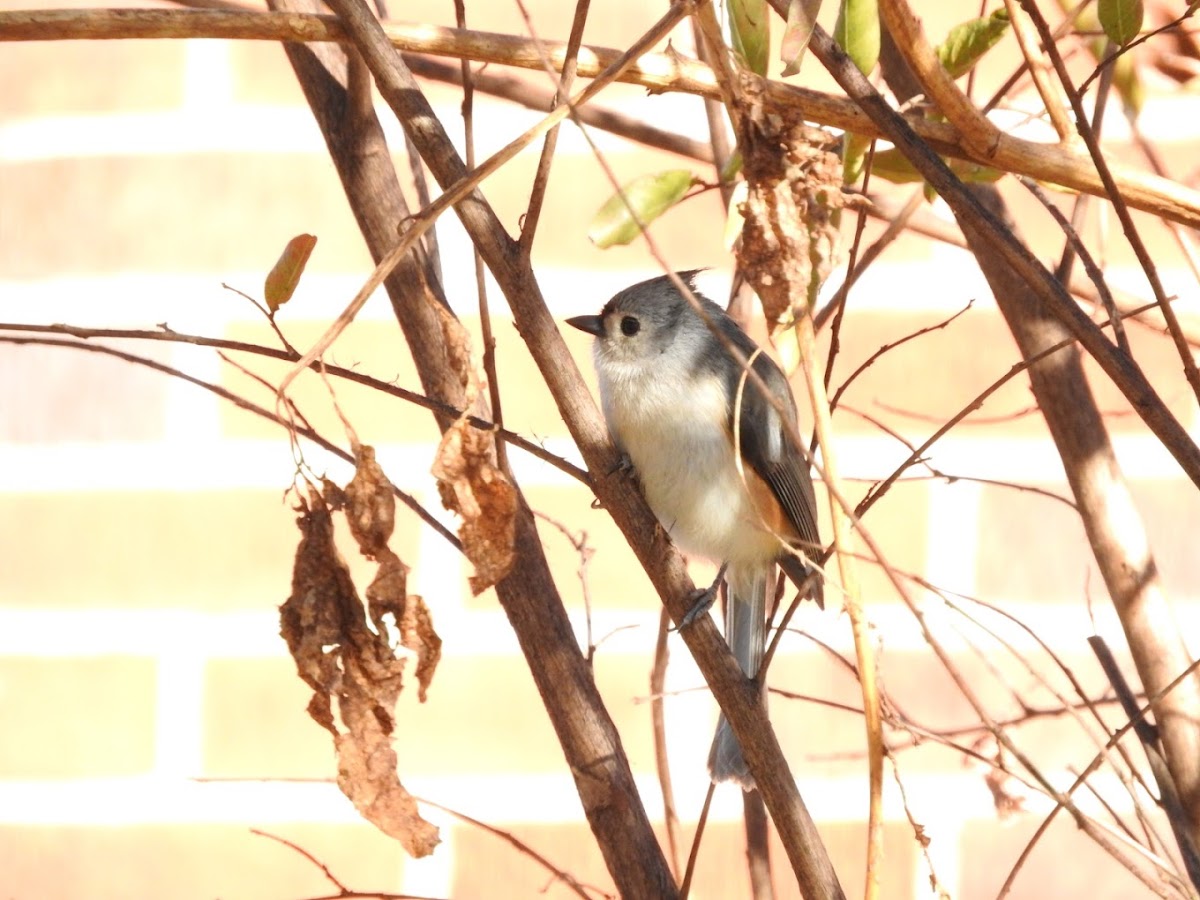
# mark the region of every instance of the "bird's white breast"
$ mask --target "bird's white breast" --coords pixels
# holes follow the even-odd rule
[[[762,527],[739,472],[727,426],[728,408],[724,386],[715,377],[687,371],[677,379],[663,372],[632,372],[601,374],[601,390],[606,418],[615,441],[631,459],[650,507],[683,550],[717,561],[761,565],[772,561],[779,551],[779,540]]]

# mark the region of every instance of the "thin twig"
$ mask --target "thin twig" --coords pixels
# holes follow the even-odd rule
[[[282,14],[221,9],[42,10],[0,11],[0,41],[110,39],[209,38],[281,41],[346,41],[345,32],[336,17],[293,13]],[[383,26],[391,42],[399,49],[530,68],[541,68],[541,58],[528,40],[515,36],[391,22]],[[995,157],[986,163],[1065,187],[1104,197],[1104,186],[1086,158],[1062,148],[1002,135]],[[888,138],[854,101],[827,93],[744,75],[763,88],[766,107],[790,111],[825,126],[846,129],[867,137]],[[1112,166],[1123,196],[1132,207],[1193,227],[1200,227],[1200,192],[1126,167]],[[676,53],[642,53],[617,79],[659,91],[677,91],[719,98],[720,92],[710,68]],[[908,124],[937,152],[965,159],[975,158],[961,143],[961,137],[950,124],[912,117]],[[577,72],[580,77],[597,77],[622,51],[589,46]],[[560,66],[566,54],[563,42],[547,42],[553,65]]]
[[[106,338],[153,340],[188,344],[249,353],[292,363],[299,359],[299,354],[250,343],[170,331],[154,331],[138,329],[94,329],[62,324],[44,325],[17,323],[0,323],[0,331],[25,332],[64,335],[81,339]],[[309,367],[314,371],[324,370],[335,376],[385,393],[426,409],[452,421],[462,417],[465,411],[421,394],[351,369],[328,363],[314,362]],[[590,477],[587,472],[517,433],[498,427],[492,421],[469,414],[466,419],[472,427],[494,432],[506,442],[517,447],[586,485],[590,485]]]
[[[549,181],[550,171],[561,125],[556,125],[546,133],[531,189],[525,215],[521,225],[520,244],[522,252],[528,257],[536,233]],[[578,57],[591,0],[576,0],[571,30],[568,38],[565,58],[557,83],[554,101],[555,105],[565,102],[572,88],[578,63]],[[535,30],[532,18],[522,0],[517,0],[518,7],[525,21],[527,30],[534,42],[540,46],[541,42]]]
[[[920,445],[912,453],[879,487],[868,494],[858,505],[855,514],[861,517],[877,500],[886,489],[893,483],[912,465],[922,459],[929,448],[972,412],[980,408],[987,399],[1009,381],[1038,362],[1075,343],[1075,338],[1068,338],[1053,345],[1040,352],[1018,362],[948,420]],[[1123,313],[1122,318],[1155,308],[1157,304],[1149,304],[1128,313]],[[1099,323],[1102,328],[1109,323]]]
[[[997,897],[1000,900],[1008,894],[1016,877],[1036,845],[1060,810],[1066,808],[1066,801],[1077,790],[1105,758],[1104,753],[1097,753],[1088,765],[1076,778],[1070,787],[1056,798],[1056,805],[1047,815],[1014,863]],[[1191,676],[1200,665],[1199,659],[1165,685],[1156,695],[1149,698],[1146,704],[1139,709],[1137,715],[1114,732],[1108,741],[1107,746],[1115,745],[1125,734],[1134,729],[1135,724],[1151,712],[1153,702],[1168,693]],[[1187,895],[1186,885],[1159,863],[1161,873],[1183,894]],[[1139,870],[1132,872],[1160,896],[1169,897],[1157,885],[1143,877]]]
[[[1017,0],[1004,0],[1011,27],[1016,38],[1028,71],[1041,98],[1045,109],[1058,135],[1060,141],[1065,141],[1074,134],[1060,94],[1056,92],[1047,72],[1047,63],[1038,45],[1038,36],[1033,30],[1027,16],[1023,15]]]
[[[597,643],[593,638],[593,624],[591,595],[587,570],[595,551],[588,545],[588,536],[586,531],[574,532],[563,522],[539,510],[533,510],[535,517],[554,527],[571,545],[578,555],[579,561],[577,572],[581,588],[581,595],[584,607],[587,651],[586,655],[589,665],[593,664]]]
[[[723,106],[717,99],[705,97],[703,102],[709,133],[709,145],[715,172],[720,183],[720,193],[724,210],[728,212],[733,190],[733,182],[721,178],[729,164],[733,150],[730,143],[728,126]],[[709,49],[703,38],[698,20],[694,16],[691,22],[693,41],[698,59],[704,64],[709,65]]]
[[[424,797],[416,797],[420,803],[437,809],[492,835],[508,844],[552,874],[555,879],[584,900],[592,900],[589,889],[579,882],[571,873],[550,862],[547,858],[510,832],[484,822],[467,814]],[[595,888],[589,888],[593,892],[602,896],[612,896]]]
[[[1096,68],[1079,86],[1079,91],[1081,95],[1096,78],[1100,76],[1103,69],[1112,67],[1120,56],[1131,51],[1162,33],[1178,28],[1183,22],[1195,15],[1200,8],[1190,2],[1184,13],[1175,19],[1141,34],[1136,38],[1121,47],[1119,51],[1107,57],[1098,64]]]
[[[830,330],[830,342],[823,377],[824,392],[828,395],[834,367],[840,351],[840,339],[850,288],[865,269],[858,261],[868,213],[859,208],[856,214],[855,229],[848,255],[846,277],[826,309],[833,309],[833,319]],[[871,140],[864,163],[862,191],[865,196],[869,189],[876,147],[876,142]],[[879,249],[871,259],[875,259],[886,245],[883,241],[898,233],[896,226],[890,225],[883,236],[875,244]],[[815,334],[820,328],[816,315],[812,313],[812,326]],[[850,136],[843,136],[843,147],[847,146]],[[829,413],[833,412],[836,403],[830,400]],[[841,211],[835,211],[839,218]]]
[[[893,215],[881,215],[877,205],[869,201],[860,212],[887,220],[887,225],[884,231],[862,254],[855,264],[852,259],[844,280],[828,303],[814,313],[814,326],[819,333],[831,316],[839,316],[849,290],[883,252],[889,246],[907,229],[913,216],[925,203],[923,190],[917,189],[910,196],[903,207]]]
[[[316,432],[293,422],[221,387],[159,362],[102,345],[61,338],[41,338],[0,335],[0,343],[19,345],[55,346],[112,356],[127,362],[146,367],[188,382],[211,392],[244,410],[287,428],[347,462],[355,464],[354,456],[326,439]],[[393,493],[424,522],[441,536],[457,550],[462,551],[461,542],[408,493],[393,485]]]
[[[656,766],[662,798],[670,861],[674,872],[679,876],[682,867],[679,856],[680,824],[674,796],[666,737],[665,710],[663,701],[669,660],[669,635],[671,631],[671,619],[664,606],[660,611],[659,624],[649,682],[651,698],[651,717]]]
[[[1123,323],[1114,299],[1100,268],[1072,224],[1062,213],[1040,185],[1024,176],[1018,176],[1018,180],[1047,210],[1063,232],[1069,246],[1078,257],[1091,281],[1095,286],[1102,305],[1107,313],[1113,328],[1115,341],[1120,349],[1132,358],[1130,347]],[[1060,272],[1065,268],[1060,264]],[[1080,197],[1081,204],[1084,198]]]
[[[891,764],[893,775],[901,800],[901,804],[922,854],[929,872],[930,886],[940,900],[949,900],[951,894],[942,884],[937,874],[930,851],[931,840],[928,836],[923,825],[917,822],[911,809],[908,800],[907,792],[901,778],[897,761],[889,749],[887,757]]]
[[[613,108],[592,103],[578,109],[576,114],[581,123],[627,139],[704,163],[713,163],[713,149],[706,143],[672,131],[665,130]],[[557,90],[543,88],[524,77],[485,69],[472,72],[472,79],[476,90],[541,112],[554,106]],[[402,54],[404,62],[414,74],[424,78],[461,86],[462,76],[460,67],[435,57],[412,53]]]
[[[796,325],[805,382],[814,416],[816,437],[821,451],[822,475],[829,497],[829,506],[834,535],[834,544],[844,598],[844,606],[849,616],[858,667],[865,714],[864,720],[868,753],[869,796],[865,897],[874,900],[879,895],[883,850],[883,737],[876,655],[870,633],[870,624],[863,610],[856,564],[847,552],[851,545],[851,526],[848,507],[843,504],[831,418],[832,408],[816,357],[814,324],[810,313],[798,320]],[[882,566],[887,567],[883,557],[877,556]]]
[[[884,354],[908,342],[931,332],[947,328],[950,324],[970,310],[975,302],[972,298],[967,305],[939,323],[925,327],[880,347],[858,366],[843,382],[836,391],[830,401],[830,408],[832,412],[836,408],[840,399],[850,385],[865,371],[881,358]]]
[[[250,828],[250,833],[279,843],[297,853],[317,867],[328,881],[344,895],[350,893],[350,889],[333,874],[326,864],[316,858],[312,853],[290,840],[266,831],[255,828]]]
[[[252,296],[236,288],[222,282],[221,287],[249,301],[265,318],[285,349],[295,353],[295,349],[278,326],[274,313]]]
[[[1157,267],[1140,235],[1093,130],[1088,121],[1080,93],[1076,90],[1064,62],[1053,41],[1048,24],[1035,3],[1030,0],[1020,0],[1041,35],[1047,53],[1066,92],[1076,119],[1076,127],[1086,146],[1127,239],[1142,268],[1177,349],[1185,376],[1196,397],[1200,402],[1200,372],[1190,351],[1174,310],[1159,277]]]
[[[689,853],[683,879],[680,886],[679,900],[688,900],[702,837],[705,830],[713,796],[715,792],[715,784],[710,782],[707,788],[704,801],[697,821],[696,830]]]
[[[1127,716],[1134,727],[1134,732],[1143,748],[1151,771],[1159,790],[1159,804],[1166,815],[1176,841],[1186,871],[1194,887],[1200,890],[1200,859],[1189,835],[1187,817],[1182,808],[1177,790],[1165,760],[1157,728],[1139,712],[1132,692],[1106,642],[1099,634],[1088,637],[1088,642]]]
[[[941,480],[949,484],[964,482],[986,485],[1037,495],[1062,504],[1078,513],[1078,506],[1073,499],[1050,490],[1033,485],[977,476],[946,472],[933,465],[929,458],[922,458],[916,461],[928,470],[928,475],[913,474],[902,480],[906,483],[916,481]],[[917,449],[915,444],[877,418],[862,410],[843,404],[840,409],[861,418],[871,424],[885,434],[908,448],[911,453]],[[860,481],[874,483],[875,479],[867,477],[849,477],[847,481]]]
[[[482,360],[490,404],[491,416],[498,427],[503,427],[503,408],[496,359],[496,342],[493,331],[488,300],[485,265],[478,248],[472,244],[472,257],[474,266],[478,315],[480,320],[482,348]],[[474,128],[474,85],[469,60],[462,59],[460,65],[463,93],[461,108],[464,132],[464,161],[468,170],[474,169],[476,163]],[[493,442],[498,466],[503,471],[509,471],[506,446],[497,438]],[[465,0],[454,0],[456,24],[460,29],[466,29],[466,9]]]

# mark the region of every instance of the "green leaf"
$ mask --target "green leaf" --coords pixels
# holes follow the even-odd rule
[[[266,277],[264,285],[264,298],[271,313],[275,312],[292,297],[317,241],[315,236],[308,234],[302,234],[291,238],[275,264]]]
[[[735,148],[720,171],[719,176],[719,180],[723,183],[732,182],[742,171],[744,164],[744,159],[740,149]]]
[[[638,224],[647,225],[679,201],[694,183],[693,173],[688,170],[668,170],[662,172],[640,176],[623,186],[622,191],[609,199],[593,217],[587,233],[588,238],[599,248],[628,244],[642,232]]]
[[[952,27],[936,51],[940,62],[953,79],[966,73],[1001,39],[1008,29],[1010,21],[1007,9],[1001,7],[988,16],[969,20]]]
[[[923,181],[923,177],[903,153],[893,147],[884,150],[876,149],[872,163],[872,177],[878,177],[897,184],[915,183]]]
[[[728,22],[732,47],[742,59],[749,70],[763,76],[767,73],[770,47],[769,18],[769,10],[767,0],[728,0]]]
[[[1134,119],[1139,114],[1145,99],[1145,88],[1131,54],[1121,54],[1114,62],[1110,63],[1113,67],[1113,87],[1118,91],[1127,115]],[[1076,31],[1082,33],[1097,32],[1101,27],[1095,6],[1089,4],[1077,10],[1074,22]],[[1111,51],[1111,43],[1107,36],[1088,40],[1087,46],[1093,57],[1098,61],[1104,60]],[[1058,0],[1066,13],[1076,9],[1075,5],[1068,0]],[[1200,1],[1194,0],[1190,7]]]
[[[1142,0],[1097,0],[1097,12],[1100,24],[1106,34],[1115,44],[1123,46],[1135,38],[1142,27],[1144,9]]]
[[[872,177],[879,177],[894,183],[901,184],[922,182],[923,178],[908,159],[896,147],[883,150],[876,150],[872,162]],[[965,183],[993,183],[1005,174],[997,169],[971,162],[952,158],[946,161],[954,174]]]
[[[866,154],[872,139],[867,137],[850,132],[846,132],[842,137],[843,183],[849,185],[855,183],[858,179],[862,172]]]
[[[1113,86],[1118,92],[1127,115],[1135,120],[1141,110],[1145,100],[1145,87],[1140,77],[1139,71],[1132,54],[1125,53],[1112,63],[1114,67],[1113,76]]]
[[[878,61],[880,50],[880,28],[877,4],[876,0],[842,0],[834,32],[835,40],[864,74],[870,74]]]
[[[784,64],[782,76],[787,77],[798,73],[802,59],[815,27],[822,0],[790,0],[785,29],[781,42],[781,58]]]

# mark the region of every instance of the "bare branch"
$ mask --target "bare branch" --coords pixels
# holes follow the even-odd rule
[[[137,356],[111,347],[62,338],[40,338],[0,335],[0,344],[55,346],[112,356],[126,362],[146,367],[191,383],[208,391],[244,410],[276,423],[287,429],[293,429],[301,436],[351,464],[355,462],[354,456],[331,442],[310,428],[287,421],[280,416],[226,389],[154,360]],[[423,521],[461,553],[461,542],[409,494],[394,486],[395,495]]]
[[[0,11],[0,41],[213,38],[299,42],[345,42],[345,33],[334,16],[203,10],[127,9],[121,10]],[[967,149],[954,126],[909,116],[906,123],[938,153],[970,160],[1098,196],[1108,195],[1089,158],[1063,148],[1000,134],[992,155],[979,156]],[[543,62],[531,40],[508,35],[390,22],[383,26],[392,45],[402,50],[540,70]],[[764,102],[807,120],[870,137],[889,139],[888,129],[879,125],[854,101],[810,89],[742,74],[762,88]],[[1121,195],[1129,206],[1192,227],[1200,227],[1200,192],[1130,167],[1109,165]],[[617,79],[659,91],[678,91],[718,99],[721,94],[711,69],[678,53],[642,53]],[[581,47],[577,76],[595,78],[623,54],[616,49]],[[547,53],[555,69],[561,71],[567,54],[564,43],[546,41]]]

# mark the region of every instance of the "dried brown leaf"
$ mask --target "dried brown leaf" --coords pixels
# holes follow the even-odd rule
[[[370,559],[375,559],[382,549],[386,548],[394,529],[396,500],[393,486],[376,460],[374,449],[366,444],[354,447],[356,462],[356,473],[344,490],[347,506],[346,515],[351,532],[364,555]]]
[[[465,418],[461,418],[444,434],[432,469],[444,506],[463,518],[459,533],[465,554],[475,568],[475,573],[469,580],[473,593],[478,594],[492,586],[507,574],[513,562],[517,494],[512,484],[495,463],[493,442],[489,434],[471,426]]]
[[[425,702],[427,689],[437,665],[440,660],[442,641],[433,628],[431,613],[420,595],[409,595],[400,624],[400,639],[402,645],[417,656],[417,664],[415,673],[418,683],[418,695],[421,702]]]
[[[294,561],[292,594],[281,607],[281,633],[297,666],[299,675],[315,692],[307,710],[314,719],[334,735],[338,734],[331,707],[331,698],[340,679],[337,654],[326,649],[343,641],[343,611],[358,603],[350,573],[334,546],[332,518],[327,506],[319,494],[312,492],[307,503],[302,500],[298,523],[302,536]]]
[[[820,286],[833,266],[838,239],[837,217],[843,205],[841,163],[836,151],[838,138],[803,123],[784,125],[774,113],[747,116],[748,125],[740,142],[744,155],[744,172],[749,186],[746,200],[738,207],[745,221],[737,254],[740,264],[763,303],[769,329],[790,313],[799,314],[812,303]]]
[[[472,591],[477,595],[507,575],[513,561],[517,491],[497,465],[492,435],[469,426],[465,415],[450,426],[444,434],[432,467],[443,505],[462,518],[459,534],[465,554],[476,572],[469,580]],[[446,359],[465,390],[464,410],[488,414],[482,401],[481,384],[471,356],[470,337],[457,319],[443,310],[441,317]]]
[[[415,801],[396,778],[396,755],[388,738],[368,721],[358,733],[339,736],[335,741],[339,761],[337,783],[361,814],[387,834],[397,839],[411,856],[419,858],[431,854],[440,841],[437,828],[420,817]]]
[[[370,447],[356,447],[357,473],[344,491],[330,481],[301,501],[299,524],[302,536],[296,555],[291,595],[281,608],[281,630],[303,679],[313,690],[308,713],[333,735],[338,758],[338,785],[362,815],[384,832],[398,839],[411,856],[428,855],[439,841],[437,829],[419,816],[416,804],[400,782],[391,737],[395,725],[394,712],[409,656],[415,656],[419,695],[423,701],[440,653],[441,641],[432,628],[429,611],[420,597],[406,594],[407,567],[387,544],[394,525],[394,494]],[[348,570],[334,544],[333,512],[344,509],[351,531],[364,555],[380,563],[366,594],[365,608]],[[392,644],[395,636],[404,649]]]

